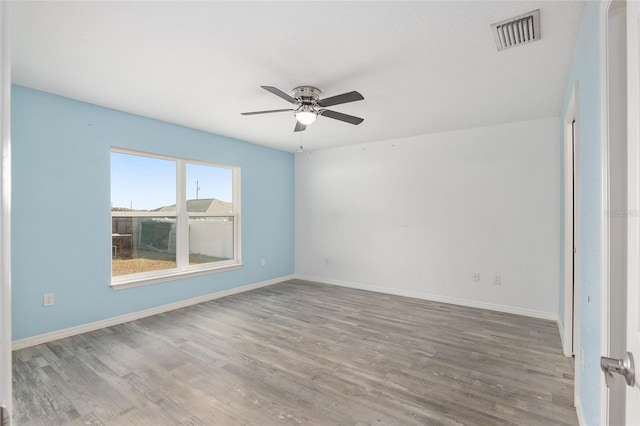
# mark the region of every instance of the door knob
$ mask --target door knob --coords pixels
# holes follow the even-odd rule
[[[627,384],[632,387],[635,385],[635,370],[633,356],[630,352],[627,352],[624,359],[618,359],[605,357],[601,357],[600,362],[601,369],[604,373],[607,387],[611,388],[613,387],[614,379],[613,372],[624,376]]]

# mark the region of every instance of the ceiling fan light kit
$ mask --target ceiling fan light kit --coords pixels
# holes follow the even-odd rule
[[[314,110],[311,106],[307,105],[303,105],[295,111],[294,114],[298,122],[304,125],[308,125],[314,122],[317,118],[318,112]]]
[[[297,106],[296,108],[260,111],[240,113],[243,115],[253,115],[289,111],[293,111],[296,121],[294,132],[304,131],[307,125],[312,124],[316,119],[320,115],[355,125],[359,124],[364,120],[361,118],[329,110],[323,108],[326,107],[365,99],[361,94],[355,91],[345,93],[324,99],[320,99],[321,91],[315,87],[309,86],[300,86],[293,89],[291,96],[280,90],[271,86],[260,86],[264,89]]]

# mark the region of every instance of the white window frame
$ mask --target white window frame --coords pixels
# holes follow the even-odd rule
[[[240,181],[240,167],[159,154],[145,152],[115,147],[111,147],[110,153],[117,153],[140,156],[155,159],[173,161],[176,165],[176,212],[145,212],[111,211],[110,218],[117,217],[154,217],[163,216],[176,218],[176,268],[159,270],[111,277],[111,287],[116,290],[169,281],[177,279],[239,269],[243,266],[241,258],[241,223],[240,204],[241,196]],[[186,164],[194,164],[228,169],[232,171],[232,213],[213,213],[187,212],[186,197]],[[189,217],[233,217],[233,259],[195,265],[189,265]]]

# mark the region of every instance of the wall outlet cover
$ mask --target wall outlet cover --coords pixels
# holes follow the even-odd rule
[[[54,305],[54,293],[45,293],[43,297],[43,305],[46,306],[50,306]]]

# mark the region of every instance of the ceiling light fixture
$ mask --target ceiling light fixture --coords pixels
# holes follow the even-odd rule
[[[296,118],[298,122],[304,125],[308,125],[312,123],[316,120],[317,116],[317,111],[315,111],[311,105],[302,105],[294,113]]]

